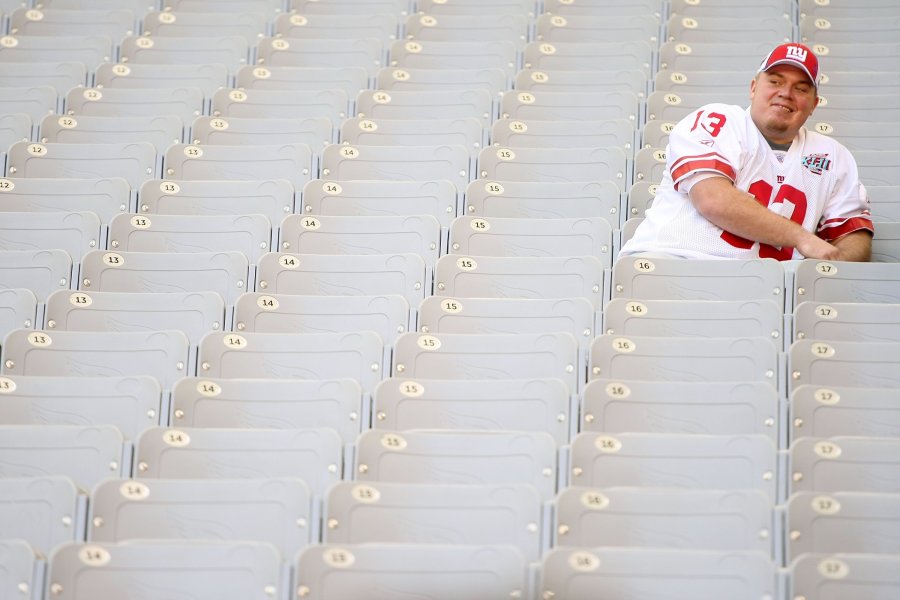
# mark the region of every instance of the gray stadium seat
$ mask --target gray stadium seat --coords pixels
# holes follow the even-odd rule
[[[519,70],[519,52],[516,44],[508,41],[487,39],[474,43],[470,41],[433,41],[399,40],[391,44],[388,50],[389,59],[388,66],[393,67],[416,69],[504,69],[510,78]]]
[[[294,212],[294,189],[290,181],[282,179],[253,181],[245,180],[166,180],[154,179],[146,182],[140,187],[137,212],[142,214],[179,215],[227,215],[264,214],[271,223],[277,224],[286,215]]]
[[[857,12],[851,17],[844,17],[826,14],[801,16],[798,23],[799,41],[806,44],[815,44],[852,43],[864,35],[868,43],[888,43],[897,41],[897,32],[900,27],[900,11],[895,11],[893,15],[881,15],[871,14],[865,6],[860,5]]]
[[[655,91],[649,94],[646,103],[647,122],[655,120],[675,123],[693,114],[702,106],[711,102],[719,102],[742,106],[749,106],[749,93],[747,89],[728,93],[717,89],[713,92],[693,91]]]
[[[197,12],[174,10],[153,10],[143,15],[141,33],[146,36],[159,37],[185,37],[196,38],[226,36],[236,36],[251,40],[265,36],[268,32],[268,15],[261,12],[233,11]]]
[[[891,53],[896,52],[900,44],[894,38],[890,41],[868,43],[863,45],[854,42],[855,40],[847,42],[823,43],[812,43],[811,48],[816,55],[826,57],[829,71],[896,71],[896,65],[887,58]]]
[[[714,101],[719,94],[725,92],[729,94],[743,92],[747,94],[747,98],[749,102],[749,82],[752,78],[746,72],[727,70],[705,71],[692,70],[685,72],[668,69],[660,69],[654,76],[654,90],[659,91],[667,91],[679,93],[688,92],[709,94],[710,101]]]
[[[473,118],[479,119],[485,127],[489,127],[495,112],[491,95],[486,89],[436,90],[431,89],[421,90],[400,89],[396,90],[364,90],[359,91],[355,100],[357,116],[372,120]]]
[[[710,434],[715,435],[750,434],[765,434],[775,442],[780,440],[782,418],[778,391],[763,382],[665,382],[630,379],[594,379],[585,386],[581,394],[581,431],[652,433]]]
[[[841,600],[849,594],[860,600],[887,600],[894,594],[900,582],[900,558],[894,555],[881,555],[850,553],[823,554],[804,554],[789,565],[788,592],[790,597],[816,598],[820,600]]]
[[[67,115],[108,116],[122,117],[172,115],[178,116],[186,126],[195,118],[205,111],[205,102],[202,89],[198,87],[174,87],[167,81],[163,87],[146,87],[72,88],[65,97],[65,110]]]
[[[361,483],[366,482],[456,484],[520,483],[529,484],[537,490],[542,500],[547,501],[555,495],[557,479],[556,443],[548,433],[535,432],[417,430],[398,432],[382,430],[366,430],[359,436],[356,446],[355,480]]]
[[[0,289],[0,341],[8,333],[14,329],[21,328],[35,328],[38,323],[38,303],[37,298],[31,290],[26,288]]]
[[[134,440],[145,428],[157,425],[166,418],[162,413],[160,383],[150,375],[100,376],[86,377],[49,374],[32,376],[8,375],[0,376],[0,421],[9,424],[34,425],[114,425],[129,440]]]
[[[503,598],[520,596],[527,592],[526,559],[512,546],[484,546],[409,544],[321,544],[308,547],[294,562],[295,571],[298,575],[294,583],[298,596],[310,600],[326,600],[343,597],[366,598],[385,600],[398,595],[433,600],[453,600],[478,597]]]
[[[525,12],[496,13],[487,18],[477,10],[466,14],[430,14],[420,9],[418,14],[408,16],[403,29],[407,39],[423,43],[438,42],[474,42],[483,43],[487,40],[509,42],[520,48],[529,40],[531,20]]]
[[[0,224],[0,249],[7,251],[37,251],[44,248],[51,249],[62,249],[77,261],[87,252],[104,245],[100,221],[97,215],[91,212],[4,212]]]
[[[54,63],[72,61],[83,63],[88,70],[93,70],[101,64],[108,62],[115,57],[115,44],[111,38],[101,35],[36,35],[4,36],[4,42],[0,51],[0,62]]]
[[[541,91],[512,91],[504,95],[500,108],[500,117],[526,122],[530,120],[563,121],[604,121],[614,119],[624,119],[630,122],[636,127],[640,121],[640,102],[636,94],[630,91]]]
[[[495,97],[503,93],[508,87],[508,74],[505,69],[495,68],[472,69],[466,68],[455,69],[451,68],[413,68],[405,66],[393,68],[386,67],[378,70],[375,75],[373,88],[377,90],[390,91],[441,91],[452,92],[455,96],[467,91],[483,91]]]
[[[552,43],[592,43],[600,39],[606,42],[625,42],[644,41],[654,45],[659,43],[660,31],[660,21],[658,16],[650,14],[636,15],[621,15],[616,18],[605,16],[579,15],[573,18],[567,18],[561,14],[544,13],[536,18],[534,40]]]
[[[895,437],[835,436],[830,438],[804,437],[794,440],[789,449],[787,481],[789,493],[809,491],[823,493],[844,492],[900,493],[900,480],[898,466],[900,439]]]
[[[510,545],[516,547],[528,561],[537,561],[540,555],[542,526],[541,511],[542,504],[536,490],[527,484],[446,485],[439,484],[370,482],[363,483],[347,481],[338,483],[330,489],[325,502],[323,544],[361,544],[382,543],[405,544],[429,544],[463,546]]]
[[[823,303],[815,302],[802,302],[793,308],[793,340],[805,339],[829,341],[834,340],[865,342],[900,342],[900,315],[895,304],[881,303],[846,302]]]
[[[320,427],[332,429],[338,433],[345,444],[353,443],[360,430],[361,424],[368,417],[363,411],[362,390],[357,382],[349,379],[314,380],[284,379],[254,379],[185,377],[177,381],[172,391],[171,426],[175,428],[195,427],[257,429],[261,428],[296,429],[307,427]]]
[[[806,437],[824,438],[842,435],[878,437],[900,437],[900,424],[896,409],[896,392],[888,388],[854,388],[846,385],[830,386],[800,385],[792,393],[789,400],[790,440]]]
[[[54,249],[34,251],[0,251],[0,289],[13,289],[22,288],[32,290],[38,302],[44,302],[51,293],[60,289],[68,289],[71,283],[73,263],[72,258],[63,250]]]
[[[573,182],[614,181],[623,193],[630,182],[628,172],[627,158],[623,149],[618,147],[565,148],[509,148],[492,146],[481,151],[478,158],[477,177],[485,179],[538,182]]]
[[[587,182],[541,182],[495,181],[477,178],[466,188],[464,214],[472,216],[510,218],[559,218],[602,217],[608,220],[611,227],[617,228],[619,221],[620,190],[614,181]]]
[[[206,145],[244,145],[249,146],[263,144],[305,144],[312,149],[317,150],[334,141],[336,137],[331,119],[325,116],[302,118],[240,117],[200,116],[195,119],[191,125],[190,139],[193,144]]]
[[[109,479],[97,486],[91,493],[88,539],[91,543],[106,543],[133,540],[213,540],[263,542],[275,546],[283,559],[293,556],[318,536],[318,529],[312,519],[312,502],[308,486],[301,479],[284,477],[255,480],[223,479]]]
[[[257,181],[277,179],[287,179],[297,190],[317,174],[316,155],[310,147],[302,143],[254,145],[252,153],[244,145],[210,145],[198,146],[186,144],[172,144],[163,155],[164,177],[168,179],[203,180],[248,180]]]
[[[338,89],[346,93],[351,99],[360,89],[368,87],[368,70],[362,66],[334,67],[330,68],[325,66],[297,67],[262,65],[241,67],[235,75],[235,87],[247,90],[284,90],[305,91]]]
[[[0,109],[3,113],[16,114],[26,114],[34,123],[38,123],[46,115],[58,112],[59,104],[59,95],[55,89],[49,85],[41,84],[28,87],[24,87],[18,84],[14,86],[4,87],[0,92]]]
[[[383,180],[418,181],[445,180],[452,181],[459,191],[463,191],[470,180],[470,150],[464,146],[455,145],[421,146],[378,146],[331,144],[322,151],[321,178],[331,178],[338,181],[347,180],[366,180],[370,179]]]
[[[230,12],[260,12],[271,15],[281,12],[283,5],[282,0],[162,0],[162,8],[177,11],[209,13],[217,11]]]
[[[726,597],[735,600],[753,600],[766,597],[777,597],[778,581],[776,566],[764,553],[752,551],[711,551],[676,549],[595,547],[591,549],[560,548],[552,550],[543,557],[540,589],[544,597],[563,598],[567,600],[589,600],[596,597],[598,586],[617,598],[662,599],[676,591],[680,596],[704,600]]]
[[[768,436],[756,434],[734,435],[700,435],[645,433],[605,433],[583,432],[573,437],[569,470],[569,485],[585,486],[741,490],[761,490],[774,503],[778,496],[778,456],[776,445]]]
[[[184,135],[184,122],[176,115],[141,116],[137,115],[124,117],[80,115],[47,115],[39,124],[39,142],[44,143],[52,142],[73,143],[116,143],[133,141],[150,142],[158,152],[164,151],[170,144],[182,142]]]
[[[278,67],[326,67],[331,68],[364,67],[369,78],[384,65],[385,42],[376,38],[336,39],[323,38],[317,39],[266,37],[256,43],[256,58],[258,65],[263,65],[269,68]]]
[[[345,144],[356,145],[373,145],[377,146],[398,145],[420,146],[429,145],[460,145],[468,147],[473,156],[484,147],[487,139],[486,132],[480,120],[473,117],[453,119],[371,119],[358,117],[345,120],[340,128],[340,141]]]
[[[48,557],[56,547],[64,542],[84,539],[86,497],[76,487],[73,481],[64,475],[36,475],[32,477],[0,477],[0,494],[5,499],[0,508],[0,523],[2,527],[4,540],[22,540],[42,556]],[[4,572],[14,564],[6,554],[2,563]],[[0,587],[6,598],[16,598],[12,589]],[[19,597],[30,598],[30,590],[18,588]],[[0,582],[7,579],[0,575]]]
[[[133,188],[139,187],[141,183],[156,176],[158,172],[158,156],[155,148],[148,142],[90,143],[64,143],[54,142],[43,144],[22,141],[10,146],[7,168],[7,177],[42,178],[87,178],[120,177],[126,179]]]
[[[691,44],[695,42],[714,43],[720,42],[737,43],[757,42],[763,40],[770,42],[773,46],[782,43],[792,41],[794,28],[790,15],[784,14],[768,16],[761,12],[743,16],[736,11],[725,16],[715,16],[698,12],[694,14],[673,13],[666,23],[667,40]]]
[[[833,121],[828,119],[828,115],[821,119],[817,113],[810,128],[817,132],[834,138],[852,151],[863,150],[872,150],[895,151],[900,149],[900,145],[896,139],[888,134],[882,123],[857,121],[852,123],[847,121]],[[867,190],[871,191],[871,186],[867,186]]]
[[[105,36],[115,42],[135,32],[137,23],[135,11],[125,8],[96,8],[85,6],[76,10],[51,7],[29,8],[23,7],[17,9],[8,14],[10,35],[25,36]]]
[[[159,598],[160,590],[174,590],[197,598],[234,595],[249,600],[269,600],[281,591],[281,558],[276,548],[269,544],[253,542],[135,540],[118,543],[71,543],[61,546],[49,560],[47,585],[60,600],[110,600],[127,596],[136,600]]]
[[[318,117],[328,117],[336,130],[349,114],[350,96],[342,89],[317,89],[309,90],[277,89],[245,89],[222,87],[211,94],[211,116],[216,117],[299,119]]]
[[[782,16],[792,17],[795,2],[791,0],[762,0],[750,6],[739,0],[671,0],[670,13],[692,16],[715,17],[740,17],[751,18]]]
[[[571,71],[565,70],[544,71],[532,69],[522,69],[516,75],[513,86],[515,90],[538,92],[544,91],[571,92],[583,91],[588,92],[608,91],[613,92],[634,92],[639,98],[643,98],[647,95],[648,81],[647,73],[642,69],[600,71],[592,70]]]
[[[639,14],[661,14],[665,4],[660,0],[640,0],[633,2],[618,0],[544,0],[544,12],[566,15],[601,15],[608,14],[618,16],[623,16]]]
[[[469,14],[476,13],[482,15],[493,15],[515,13],[524,13],[530,16],[534,16],[536,5],[534,0],[453,0],[449,2],[445,0],[417,0],[416,7],[421,13],[438,15],[445,14]]]
[[[900,291],[895,283],[900,279],[900,266],[894,263],[863,263],[836,261],[825,261],[808,259],[802,261],[797,265],[794,276],[793,295],[795,306],[804,301],[824,302],[829,303],[840,302],[888,303],[893,304],[900,303]]]
[[[896,388],[900,387],[900,372],[897,367],[900,362],[900,342],[886,342],[801,339],[793,343],[788,352],[788,385],[790,391],[803,384],[826,385],[845,385],[855,387],[879,387]]]
[[[660,183],[644,181],[639,181],[632,185],[627,194],[625,215],[626,221],[634,219],[642,219],[646,210],[650,207],[658,189]]]
[[[570,393],[564,381],[557,379],[534,379],[501,380],[483,379],[472,380],[458,379],[407,379],[402,376],[383,379],[373,393],[373,430],[402,431],[420,429],[522,431],[544,432],[551,434],[559,446],[566,444],[573,425],[570,413]]]
[[[854,93],[834,92],[823,90],[819,93],[819,102],[814,113],[816,118],[834,121],[860,121],[864,123],[879,123],[873,116],[875,112],[879,113],[885,121],[891,121],[900,120],[900,105],[895,94],[890,92],[882,93],[876,88],[865,94]],[[896,158],[900,151],[892,150],[884,152]],[[866,165],[864,155],[857,159],[861,166]],[[872,151],[866,150],[860,151],[866,153]]]
[[[764,552],[772,557],[777,543],[773,505],[768,497],[760,490],[709,490],[596,487],[567,487],[560,492],[554,502],[554,546],[590,548],[602,546],[730,551],[743,550]]]
[[[368,11],[352,14],[326,14],[293,12],[278,15],[273,21],[273,34],[279,37],[303,39],[337,39],[372,38],[386,40],[397,40],[401,19],[399,13]]]
[[[654,50],[655,46],[646,41],[628,42],[560,42],[554,43],[534,41],[527,43],[523,51],[523,68],[545,71],[568,70],[608,70],[609,65],[615,65],[615,70],[641,70],[649,77],[652,71]]]
[[[83,63],[70,60],[56,62],[6,62],[0,61],[0,84],[6,87],[26,86],[24,87],[45,86],[52,87],[60,97],[73,87],[86,85],[88,81],[88,69]]]
[[[763,41],[732,44],[725,42],[693,42],[689,43],[670,41],[661,44],[658,52],[659,68],[686,73],[697,71],[734,71],[747,74],[747,86],[760,61],[760,57],[764,57],[772,48],[772,41]]]
[[[24,540],[18,539],[6,539],[0,542],[0,562],[4,567],[0,574],[0,592],[9,597],[26,594],[36,598],[43,596],[43,578],[46,558]]]
[[[364,13],[378,13],[403,14],[410,9],[409,0],[331,0],[324,3],[319,0],[288,0],[289,11],[294,11],[300,14],[333,14],[348,15]]]
[[[495,121],[491,129],[491,145],[515,148],[520,147],[594,147],[617,146],[623,148],[629,158],[633,155],[636,137],[635,124],[627,119],[611,119],[592,121],[558,120],[537,120],[533,119],[521,120],[504,117]]]
[[[103,88],[140,88],[144,89],[167,88],[174,86],[178,88],[189,87],[200,89],[204,98],[210,98],[218,88],[229,85],[230,77],[227,67],[223,64],[183,64],[169,65],[126,63],[105,63],[97,67],[94,74],[94,84]],[[63,93],[67,92],[71,88],[66,88]]]
[[[119,43],[119,61],[138,64],[223,64],[228,68],[230,73],[235,73],[242,65],[247,65],[251,47],[251,41],[242,36],[212,33],[205,37],[194,36],[187,37],[169,36],[126,36]]]

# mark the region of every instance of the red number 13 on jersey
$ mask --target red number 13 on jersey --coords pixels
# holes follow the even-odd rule
[[[789,218],[802,226],[807,210],[807,200],[805,195],[802,191],[787,184],[780,186],[773,199],[773,187],[765,181],[760,180],[755,182],[749,187],[748,192],[755,197],[760,204],[767,207],[773,204],[779,204],[789,203],[793,208]],[[760,258],[773,258],[779,260],[790,260],[793,255],[794,247],[777,248],[767,244],[760,244],[759,253]],[[730,244],[738,248],[745,249],[751,248],[754,242],[728,232],[724,230],[720,237]]]

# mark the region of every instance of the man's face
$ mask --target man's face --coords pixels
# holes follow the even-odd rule
[[[757,127],[769,141],[778,144],[789,144],[814,110],[818,101],[816,90],[804,72],[797,68],[789,65],[777,65],[768,71],[761,73],[751,82],[750,93],[751,100],[750,115]]]

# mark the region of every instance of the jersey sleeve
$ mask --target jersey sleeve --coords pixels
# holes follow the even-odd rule
[[[687,178],[700,173],[723,176],[734,182],[737,177],[737,170],[743,145],[745,120],[743,116],[744,110],[739,107],[721,104],[709,104],[690,114],[677,124],[670,134],[668,150],[669,168],[675,189],[680,191],[679,186]]]
[[[866,189],[859,179],[857,165],[850,152],[843,148],[835,155],[834,168],[841,170],[833,193],[826,205],[817,229],[817,235],[828,241],[833,241],[843,236],[856,231],[863,230],[874,233],[874,228],[869,207],[868,195]]]

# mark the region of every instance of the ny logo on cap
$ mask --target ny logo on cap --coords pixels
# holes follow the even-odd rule
[[[801,62],[805,62],[807,58],[808,52],[803,48],[799,46],[786,46],[786,58],[789,58],[797,60]]]

